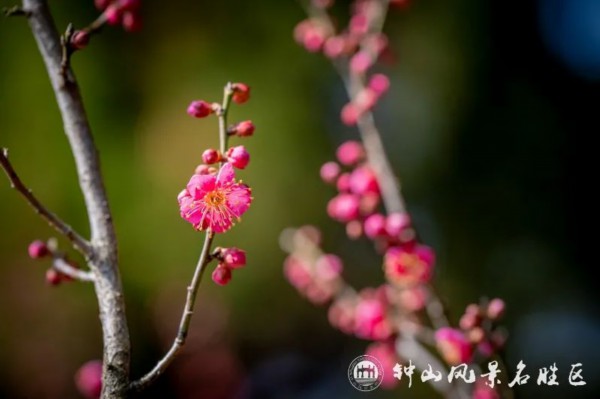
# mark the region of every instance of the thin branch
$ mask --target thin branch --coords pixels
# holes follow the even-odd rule
[[[26,187],[17,174],[8,158],[8,149],[4,148],[0,150],[0,164],[4,170],[13,188],[23,196],[25,200],[35,211],[39,215],[48,222],[48,224],[71,241],[74,247],[86,257],[90,255],[90,246],[89,242],[76,232],[56,215],[41,204],[41,203],[33,194],[31,190]]]
[[[85,271],[77,268],[68,263],[64,257],[55,257],[53,260],[53,268],[65,275],[73,279],[85,282],[92,282],[95,280],[94,275],[90,272]]]
[[[19,6],[15,5],[16,6],[8,7],[4,7],[2,8],[2,12],[6,17],[19,16],[23,16],[28,17],[30,14],[30,12]]]
[[[191,282],[187,289],[187,294],[185,306],[182,315],[177,335],[170,349],[151,371],[136,381],[132,382],[130,386],[131,390],[136,391],[141,391],[159,377],[173,361],[185,343],[188,333],[190,322],[193,315],[196,299],[200,283],[206,267],[211,260],[210,251],[214,235],[209,230],[206,234],[202,250]]]
[[[232,84],[229,82],[224,86],[223,101],[217,113],[219,124],[220,153],[224,156],[227,149],[227,144],[229,135],[227,133],[227,118],[229,107],[233,93]]]

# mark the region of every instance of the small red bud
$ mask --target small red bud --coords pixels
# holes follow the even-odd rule
[[[136,12],[127,11],[123,13],[122,22],[123,27],[126,31],[131,33],[140,31],[142,27],[142,20],[140,15]]]
[[[197,100],[192,102],[191,102],[187,109],[187,113],[191,116],[197,118],[202,118],[207,116],[213,113],[212,105],[202,100]]]
[[[84,30],[76,30],[71,37],[71,44],[73,48],[80,50],[86,47],[89,42],[90,38],[90,33]]]
[[[50,285],[55,286],[59,285],[62,281],[62,277],[60,273],[54,269],[52,268],[51,268],[46,271],[45,279],[46,277],[46,282]]]
[[[28,248],[28,253],[31,258],[36,259],[42,258],[50,254],[47,244],[40,240],[36,240],[31,243]]]
[[[240,104],[242,104],[248,101],[250,97],[250,87],[247,85],[243,83],[234,83],[232,86],[233,94],[232,99],[235,103]]]
[[[253,135],[255,128],[254,124],[249,120],[245,121],[243,121],[234,126],[231,132],[239,137],[248,137]]]
[[[208,149],[204,151],[202,155],[202,159],[204,163],[209,165],[214,164],[220,161],[221,157],[221,156],[218,150],[214,149]]]
[[[109,25],[117,25],[121,22],[122,14],[121,10],[120,9],[117,5],[113,4],[110,4],[106,9],[104,13],[106,20]]]
[[[217,284],[223,286],[227,285],[231,280],[232,276],[232,272],[230,268],[222,264],[219,264],[215,269],[212,274],[212,280]]]

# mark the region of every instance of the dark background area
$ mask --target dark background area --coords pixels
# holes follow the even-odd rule
[[[252,119],[257,126],[256,136],[244,143],[251,152],[251,165],[238,175],[253,187],[254,203],[241,224],[216,240],[218,245],[246,248],[250,264],[224,289],[207,280],[203,283],[188,348],[144,398],[304,398],[359,397],[344,377],[349,362],[363,351],[367,343],[341,334],[327,325],[326,311],[303,301],[283,279],[278,237],[284,227],[311,223],[324,229],[326,250],[343,255],[351,282],[360,288],[382,282],[380,260],[367,241],[349,242],[340,226],[326,218],[325,203],[335,193],[319,181],[318,171],[340,142],[357,134],[338,123],[339,110],[346,100],[339,80],[324,57],[307,54],[292,41],[292,28],[305,16],[295,1],[144,2],[144,30],[134,35],[109,27],[73,59],[98,145],[117,230],[133,346],[133,375],[145,373],[172,341],[202,238],[179,218],[176,197],[189,178],[204,148],[217,145],[217,121],[189,119],[184,110],[192,99],[219,100],[225,81],[244,81],[253,87],[252,101],[231,111],[232,120]],[[512,335],[507,350],[509,367],[523,360],[533,379],[517,393],[522,398],[597,398],[600,391],[600,332],[595,252],[597,236],[596,147],[600,98],[600,3],[593,0],[558,0],[513,2],[468,0],[445,1],[415,0],[406,11],[391,13],[386,27],[398,62],[379,68],[391,77],[392,87],[375,112],[391,160],[402,181],[406,197],[422,238],[438,251],[436,282],[456,321],[467,304],[483,296],[504,298],[508,305],[506,325]],[[0,178],[0,398],[78,398],[72,376],[83,362],[102,356],[96,301],[89,286],[80,283],[48,288],[43,280],[46,264],[28,259],[26,249],[31,240],[55,235]],[[47,76],[24,19],[0,19],[0,146],[10,148],[11,159],[23,179],[49,207],[86,235],[86,216],[72,161]],[[91,2],[57,1],[51,3],[60,30],[70,21],[81,27],[98,15]],[[375,391],[369,397],[432,397],[430,389],[419,384],[393,392]],[[537,369],[557,362],[560,387],[537,387]],[[583,363],[584,388],[569,387],[567,379],[571,363]],[[338,2],[336,11],[342,15],[346,2]]]

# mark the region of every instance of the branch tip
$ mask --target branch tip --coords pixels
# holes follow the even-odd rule
[[[2,13],[3,13],[5,17],[22,16],[29,17],[31,14],[31,12],[19,6],[15,5],[16,6],[2,8]]]

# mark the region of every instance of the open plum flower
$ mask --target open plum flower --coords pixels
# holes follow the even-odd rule
[[[212,174],[201,175],[197,174],[193,175],[186,187],[178,196],[181,217],[190,223],[198,230],[209,230],[215,233],[221,233],[230,229],[234,225],[233,219],[239,220],[248,209],[252,201],[251,189],[240,181],[236,181],[233,166],[229,163],[225,163],[221,168],[216,176]]]

